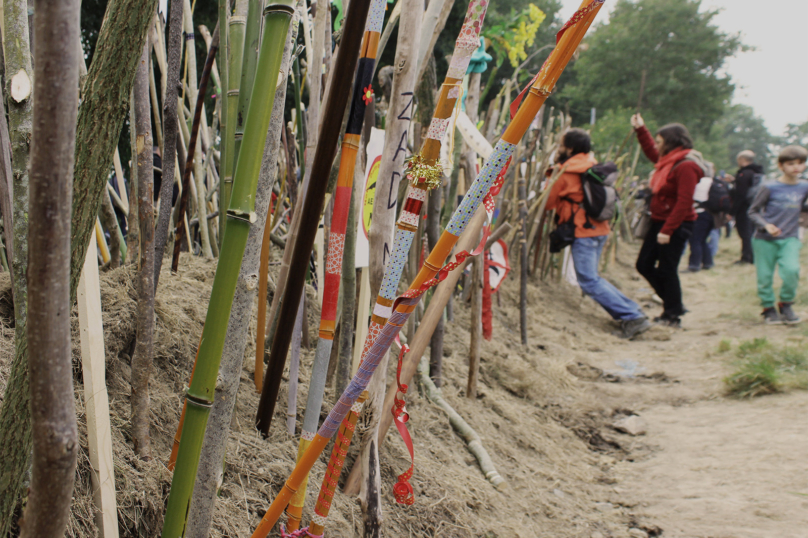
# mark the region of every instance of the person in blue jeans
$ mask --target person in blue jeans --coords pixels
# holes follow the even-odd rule
[[[563,171],[553,186],[548,197],[547,210],[555,209],[559,223],[574,219],[575,227],[575,239],[571,246],[571,252],[578,282],[583,292],[590,296],[604,308],[612,318],[621,322],[621,337],[631,339],[652,327],[650,322],[639,306],[598,274],[599,260],[610,231],[609,223],[605,221],[597,221],[587,216],[581,205],[584,197],[580,175],[597,163],[591,155],[591,139],[586,131],[579,129],[570,129],[565,133],[556,156],[556,163]]]

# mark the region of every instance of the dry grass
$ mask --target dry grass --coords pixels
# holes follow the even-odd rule
[[[408,454],[397,434],[392,432],[381,449],[382,490],[385,535],[418,537],[537,536],[589,537],[595,530],[618,537],[626,533],[628,516],[619,510],[606,514],[593,510],[594,503],[609,497],[610,467],[618,453],[602,454],[611,447],[595,443],[609,415],[594,402],[568,367],[599,346],[611,327],[608,319],[591,307],[583,315],[581,292],[563,283],[534,283],[530,287],[530,347],[519,344],[517,299],[518,283],[514,274],[501,288],[501,309],[494,300],[494,341],[483,343],[478,399],[465,398],[469,314],[465,306],[455,303],[455,321],[447,325],[443,395],[480,435],[498,470],[508,482],[507,492],[497,492],[487,481],[461,439],[453,431],[442,411],[413,390],[408,397],[409,427],[415,442],[416,468],[413,484],[417,503],[411,507],[396,505],[391,491],[397,475],[409,466]],[[135,457],[130,440],[129,363],[134,340],[136,297],[131,269],[123,268],[102,275],[102,298],[107,356],[107,384],[110,398],[119,522],[121,537],[158,537],[171,477],[165,466],[182,406],[182,392],[190,374],[207,307],[214,266],[209,261],[183,256],[178,275],[163,274],[156,303],[155,365],[151,385],[153,462],[142,462]],[[264,441],[252,427],[258,398],[253,386],[251,360],[254,353],[254,319],[227,454],[226,469],[210,536],[249,536],[294,464],[298,441],[283,429],[287,391],[283,382],[270,438]],[[68,536],[84,538],[95,535],[77,333],[74,333],[76,400],[82,446]],[[362,534],[361,511],[356,500],[337,494],[329,520],[328,535],[349,537]],[[298,433],[314,351],[306,349],[301,354]],[[326,453],[313,469],[304,517],[309,519],[327,460]],[[0,325],[0,384],[4,381],[13,341],[11,329]],[[308,316],[313,343],[316,339],[319,312],[313,307]],[[336,397],[328,387],[323,412],[327,411]],[[348,454],[348,468],[358,451],[357,442]],[[388,370],[390,383],[396,373],[393,363]],[[0,316],[4,307],[4,295],[0,291]]]

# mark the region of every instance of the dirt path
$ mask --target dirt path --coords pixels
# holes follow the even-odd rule
[[[662,536],[695,538],[808,537],[808,436],[805,429],[808,393],[801,391],[743,401],[725,397],[721,380],[732,370],[731,355],[716,352],[721,340],[739,341],[764,336],[775,342],[805,343],[808,327],[762,326],[754,290],[754,267],[731,265],[738,251],[737,238],[723,243],[714,271],[682,275],[686,306],[692,311],[685,318],[682,331],[671,331],[655,328],[640,341],[617,344],[586,357],[590,365],[623,374],[632,370],[641,376],[615,383],[593,382],[594,396],[611,409],[628,409],[640,415],[647,424],[647,434],[635,437],[614,434],[630,456],[612,467],[615,497],[605,500],[630,514],[641,528],[662,528]],[[615,280],[636,297],[648,294],[643,281],[631,279],[620,282],[619,275]],[[808,317],[805,285],[797,307]],[[657,314],[660,307],[648,303],[647,312]]]

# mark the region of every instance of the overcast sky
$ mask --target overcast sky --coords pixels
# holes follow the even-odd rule
[[[724,33],[741,32],[743,43],[755,47],[755,51],[741,53],[727,61],[726,69],[736,84],[734,102],[751,105],[758,116],[762,116],[769,130],[776,135],[782,134],[788,123],[802,123],[808,120],[808,73],[806,69],[808,49],[806,30],[808,23],[808,0],[702,0],[702,10],[722,9],[714,21]],[[562,0],[563,6],[561,16],[566,20],[581,5],[581,0]],[[614,0],[608,0],[604,10],[614,5]],[[599,19],[605,14],[601,11]]]

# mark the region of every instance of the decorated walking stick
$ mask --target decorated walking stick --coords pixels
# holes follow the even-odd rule
[[[279,0],[268,5],[263,11],[265,34],[261,47],[255,80],[256,98],[252,100],[246,121],[242,153],[237,164],[231,200],[227,212],[227,224],[215,276],[193,378],[186,396],[187,405],[183,430],[167,506],[162,536],[175,538],[183,535],[195,480],[203,438],[211,407],[238,275],[250,227],[255,219],[254,208],[256,187],[274,99],[276,85],[289,25],[294,9],[292,0]]]
[[[408,290],[394,302],[391,316],[367,353],[358,371],[329,414],[308,448],[303,454],[281,490],[267,510],[252,538],[265,538],[275,524],[326,445],[367,385],[374,371],[416,306],[425,290],[439,282],[459,262],[454,262],[441,269],[442,265],[472,216],[476,212],[490,188],[505,168],[518,142],[527,130],[532,120],[555,86],[557,81],[605,0],[591,0],[574,14],[558,34],[556,46],[535,78],[512,106],[513,119],[495,148],[494,152],[483,168],[450,220],[449,224]],[[489,198],[486,209],[492,208],[493,200]],[[457,259],[466,258],[468,253],[459,253]],[[396,495],[400,496],[402,488],[397,488]]]
[[[366,107],[373,100],[372,82],[378,43],[385,12],[386,0],[371,0],[355,77],[352,102],[342,146],[339,169],[335,194],[323,288],[323,300],[317,347],[313,364],[298,454],[302,454],[318,429],[329,360],[334,337],[343,259],[343,250],[354,178],[355,167]],[[307,487],[306,478],[287,509],[289,531],[294,532],[299,528]]]
[[[417,228],[417,222],[428,191],[441,185],[442,169],[439,162],[441,143],[461,94],[461,85],[473,53],[479,46],[479,38],[487,8],[488,0],[471,0],[453,52],[451,64],[442,86],[435,112],[420,153],[414,156],[410,161],[409,177],[411,184],[396,227],[391,260],[386,264],[382,284],[376,300],[362,354],[362,361],[390,316],[397,289]],[[311,528],[314,535],[324,525],[335,489],[326,476],[323,480]],[[329,472],[339,477],[344,462],[335,445],[329,461]],[[340,432],[346,453],[354,432],[343,423]],[[360,406],[356,413],[362,412]]]
[[[312,249],[326,192],[328,175],[336,152],[342,120],[349,100],[351,89],[342,85],[334,84],[323,108],[322,124],[311,170],[311,178],[301,208],[302,215],[310,216],[301,220],[298,236],[293,245],[286,247],[293,249],[288,272],[288,277],[281,301],[277,327],[270,350],[270,358],[256,417],[256,426],[264,436],[268,435],[289,347],[296,313],[305,282],[305,275]],[[343,35],[334,66],[335,73],[353,73],[356,68],[361,43],[360,36],[369,11],[371,0],[353,0],[349,6]]]

